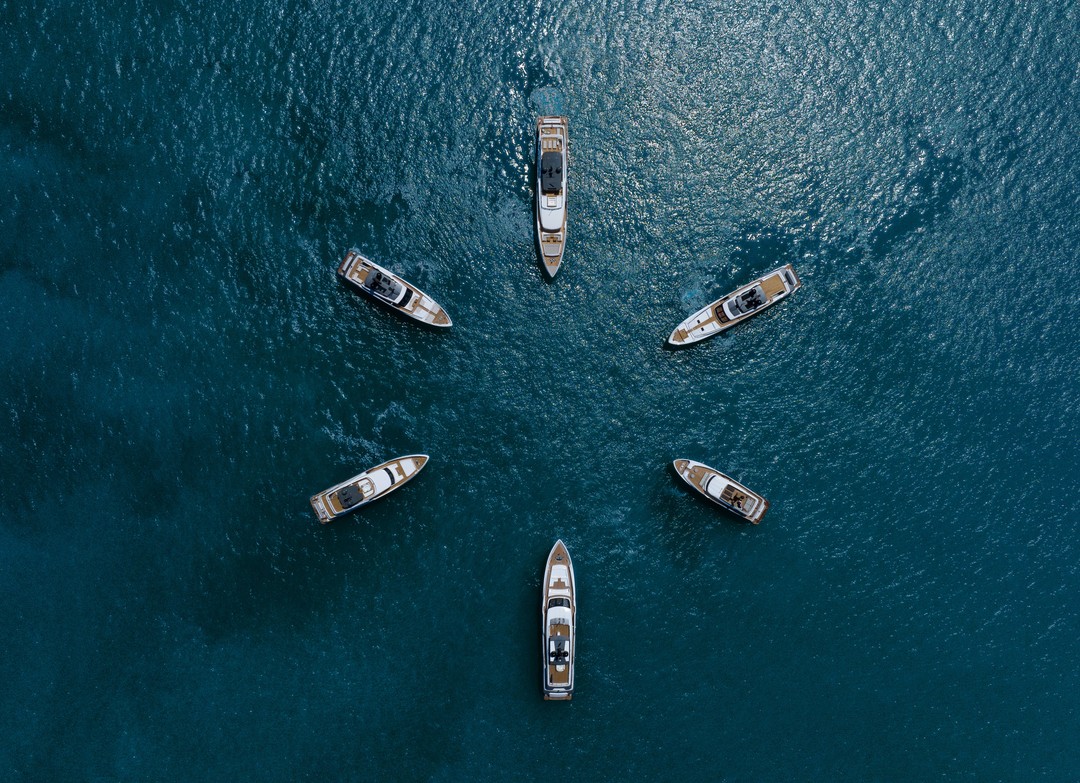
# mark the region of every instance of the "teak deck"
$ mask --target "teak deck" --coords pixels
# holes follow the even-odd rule
[[[770,301],[779,295],[784,293],[785,287],[780,273],[778,273],[763,279],[760,284],[765,294]]]
[[[549,663],[547,667],[548,669],[548,678],[552,684],[565,686],[570,683],[570,666],[568,663],[561,666]],[[549,635],[560,635],[569,637],[570,627],[564,624],[554,624],[550,626]]]

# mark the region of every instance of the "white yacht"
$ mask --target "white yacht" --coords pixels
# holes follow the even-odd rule
[[[788,264],[752,282],[741,287],[703,308],[687,318],[672,332],[668,339],[670,345],[679,346],[691,344],[721,332],[749,318],[783,299],[802,286],[792,266]]]
[[[561,267],[566,239],[567,210],[566,195],[568,156],[568,118],[561,116],[543,116],[538,119],[536,138],[536,224],[542,263],[549,277],[553,277]]]
[[[429,459],[428,455],[419,454],[400,457],[385,462],[311,497],[310,503],[321,523],[326,524],[339,517],[352,512],[402,486],[414,477],[425,465]]]
[[[352,249],[347,254],[337,271],[339,277],[355,286],[364,293],[411,318],[436,327],[448,327],[452,325],[451,319],[441,306],[421,290]]]
[[[545,700],[571,700],[574,688],[574,655],[576,643],[576,605],[573,567],[566,547],[562,541],[558,540],[549,554],[546,565],[543,585],[542,620],[543,691]]]
[[[672,462],[678,475],[689,485],[710,500],[753,524],[759,524],[769,506],[768,501],[728,476],[704,464],[688,459],[677,459]]]

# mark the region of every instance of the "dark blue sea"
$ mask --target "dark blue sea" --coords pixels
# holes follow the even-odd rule
[[[1052,0],[845,0],[383,1],[10,0],[0,17],[0,781],[1078,781],[1080,772],[1080,7]],[[557,537],[568,543],[578,582],[577,692],[569,705],[540,699],[539,607],[543,561]],[[533,221],[534,120],[547,112],[570,117],[569,232],[564,267],[550,283],[538,263]],[[680,352],[664,349],[665,337],[688,314],[735,287],[790,262],[805,285],[780,305],[723,335]],[[339,284],[334,271],[350,246],[417,284],[448,309],[455,326],[442,333],[414,324]],[[307,497],[389,457],[430,453],[426,470],[400,492],[328,527],[317,524]],[[772,502],[762,525],[750,526],[686,491],[669,466],[679,456],[703,461],[739,479]]]

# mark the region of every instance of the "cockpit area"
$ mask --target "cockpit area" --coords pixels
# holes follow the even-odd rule
[[[568,637],[559,635],[550,637],[548,655],[549,663],[553,665],[562,665],[568,663],[570,655],[569,644],[570,641]]]
[[[348,509],[353,507],[360,503],[363,499],[363,495],[357,486],[351,484],[338,491],[338,501],[343,509]]]
[[[347,510],[361,503],[376,491],[371,481],[367,478],[363,478],[356,484],[350,484],[340,489],[337,493],[337,500],[343,511]]]
[[[399,305],[404,305],[411,295],[400,282],[378,270],[372,270],[365,280],[365,287],[374,294],[389,300]]]
[[[733,318],[748,314],[763,306],[767,303],[767,298],[764,291],[760,285],[755,285],[750,289],[730,299],[725,305],[731,318]]]

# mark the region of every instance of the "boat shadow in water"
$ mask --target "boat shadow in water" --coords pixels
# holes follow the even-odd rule
[[[556,87],[549,86],[535,88],[530,94],[529,101],[534,112],[538,116],[563,116],[567,115],[565,97],[561,90]]]
[[[685,495],[690,488],[676,485],[684,483],[675,474],[658,471],[647,501],[649,518],[654,520],[658,545],[666,551],[677,568],[686,572],[696,572],[704,564],[723,556],[732,542],[749,533],[752,525],[740,524],[738,518],[724,512],[703,499],[698,498],[707,508],[688,504]]]

